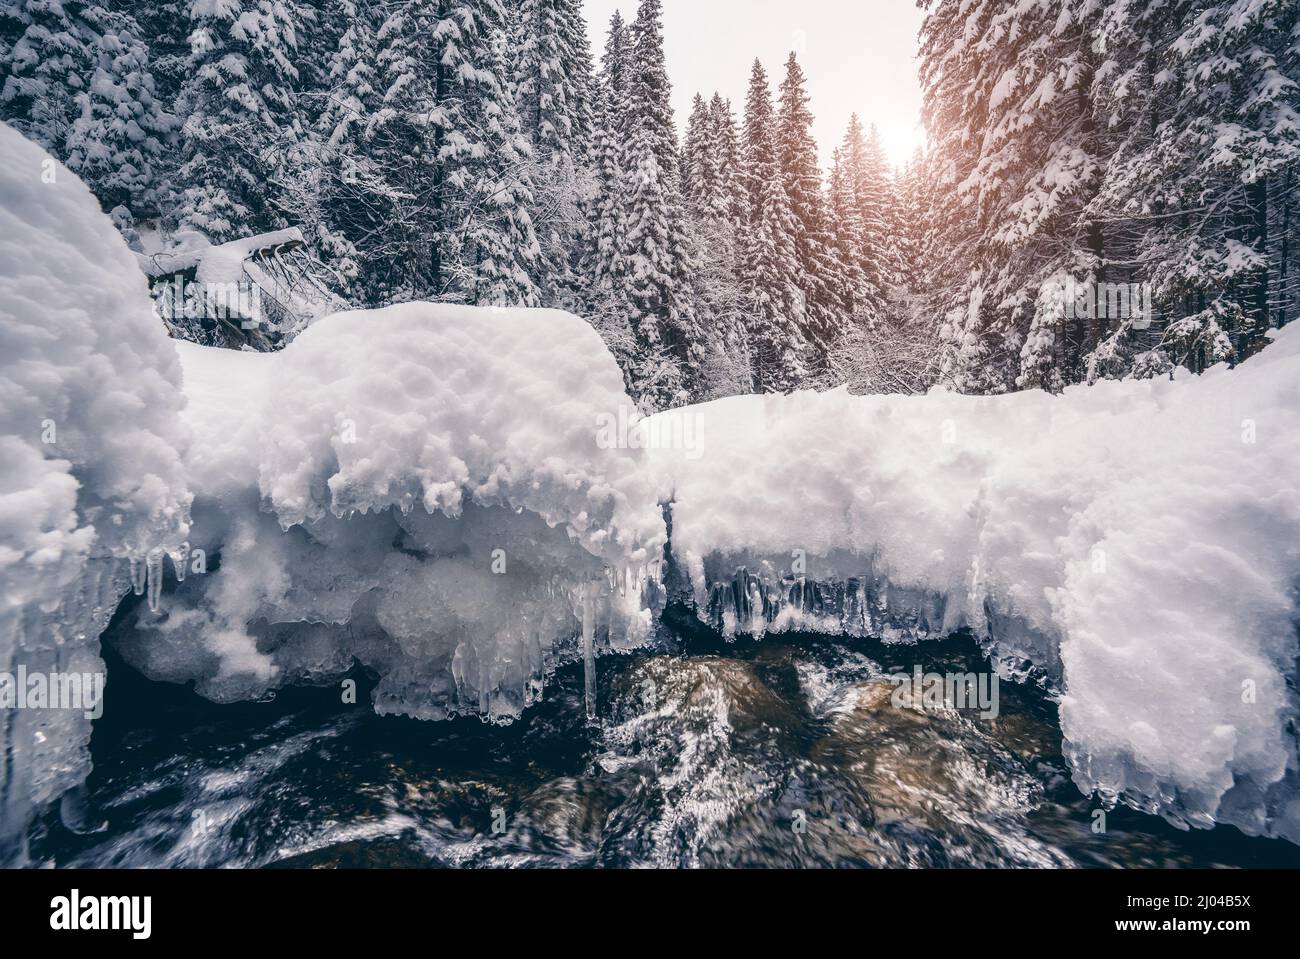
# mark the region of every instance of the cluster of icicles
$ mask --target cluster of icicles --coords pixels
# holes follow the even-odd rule
[[[725,635],[745,634],[759,637],[776,624],[861,636],[892,636],[900,634],[917,640],[949,631],[945,622],[946,598],[937,593],[891,586],[886,579],[868,573],[838,581],[823,582],[787,575],[777,584],[751,572],[743,566],[736,568],[730,580],[710,582],[705,620]]]
[[[546,579],[541,594],[546,601],[539,616],[535,608],[521,611],[517,624],[516,641],[513,652],[484,660],[483,651],[473,640],[457,643],[450,665],[460,711],[494,722],[510,722],[518,715],[512,708],[503,712],[494,709],[494,696],[511,691],[506,697],[523,710],[542,699],[546,676],[557,665],[552,656],[555,640],[574,639],[584,667],[584,699],[587,718],[595,718],[597,709],[596,674],[597,647],[604,638],[611,646],[627,648],[642,644],[649,636],[641,615],[648,609],[654,617],[661,609],[665,594],[662,587],[662,561],[604,568],[603,573],[575,580],[557,573]]]
[[[147,600],[150,611],[156,614],[161,611],[161,599],[164,575],[164,557],[170,556],[178,583],[185,580],[190,555],[190,545],[187,540],[171,551],[166,550],[161,547],[155,547],[146,552],[143,560],[138,556],[131,556],[130,561],[130,574],[133,591],[136,597],[147,593]]]
[[[599,629],[607,629],[610,642],[637,644],[646,637],[632,627],[637,613],[662,602],[662,561],[617,568],[606,566],[602,573],[576,583],[558,574],[550,577],[544,589],[547,600],[564,602],[573,618],[543,614],[541,622],[524,615],[519,635],[526,636],[513,655],[496,664],[482,658],[482,651],[472,641],[457,644],[450,666],[458,701],[466,712],[477,712],[483,720],[508,720],[509,716],[493,716],[491,693],[509,687],[509,679],[498,670],[524,667],[519,703],[524,709],[541,699],[554,640],[565,634],[577,639],[584,667],[585,706],[589,719],[596,715],[596,649]],[[187,541],[171,550],[157,546],[130,558],[130,579],[135,596],[145,595],[152,613],[161,614],[166,557],[170,557],[177,582],[184,582],[193,554]],[[574,618],[581,626],[574,637]]]

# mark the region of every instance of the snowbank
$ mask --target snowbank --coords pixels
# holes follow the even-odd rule
[[[737,398],[657,415],[645,425],[663,437],[692,437],[691,443],[654,442],[663,495],[672,498],[672,553],[703,616],[730,633],[797,627],[918,639],[966,626],[987,639],[1004,672],[1019,673],[1030,662],[1059,687],[1066,749],[1078,785],[1188,823],[1232,822],[1249,832],[1300,838],[1294,721],[1300,551],[1300,328],[1292,327],[1263,353],[1233,371],[1218,367],[1201,377],[1077,386],[1058,398],[1038,391],[988,399],[937,393],[924,397],[853,397],[844,392]]]
[[[290,681],[336,682],[356,659],[381,675],[375,708],[433,719],[464,711],[508,721],[540,694],[545,677],[561,657],[643,642],[652,626],[653,574],[666,534],[644,452],[605,442],[598,424],[631,409],[618,368],[588,324],[564,312],[411,305],[335,315],[317,323],[278,354],[250,354],[179,343],[189,403],[185,416],[196,438],[188,462],[196,496],[194,546],[220,558],[219,568],[186,578],[157,615],[145,609],[118,647],[151,677],[196,681],[200,691],[218,701],[254,697]]]
[[[0,124],[0,583],[0,673],[102,672],[97,638],[130,582],[128,560],[142,571],[149,551],[177,545],[185,536],[189,500],[181,459],[188,437],[178,418],[180,371],[175,349],[152,312],[146,281],[136,268],[128,248],[86,187],[41,149]],[[0,744],[7,758],[0,766],[0,862],[22,857],[18,832],[33,805],[46,802],[86,776],[90,722],[79,709],[0,709]]]

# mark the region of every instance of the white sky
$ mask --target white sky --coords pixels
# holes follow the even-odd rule
[[[752,61],[757,56],[764,64],[776,94],[790,49],[798,51],[807,80],[823,167],[829,168],[832,151],[840,142],[851,114],[857,112],[865,124],[876,123],[892,162],[904,163],[925,137],[919,120],[921,100],[915,61],[917,34],[924,15],[911,0],[663,0],[666,56],[679,128],[683,128],[695,92],[710,96],[715,89],[730,99],[741,118]],[[629,22],[636,16],[637,0],[583,0],[594,54],[598,64],[612,11],[618,8]]]

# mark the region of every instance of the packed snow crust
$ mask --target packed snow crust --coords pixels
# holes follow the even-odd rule
[[[1300,573],[1300,323],[1284,329],[1266,350],[1233,370],[1218,366],[1203,375],[1074,387],[1059,396],[1037,391],[983,399],[936,391],[925,397],[851,396],[846,391],[741,397],[659,414],[642,427],[664,436],[690,436],[692,443],[654,443],[663,497],[672,499],[672,557],[702,618],[731,634],[800,628],[914,640],[970,627],[987,645],[1005,676],[1036,674],[1059,692],[1066,751],[1078,786],[1193,825],[1232,822],[1246,831],[1300,839],[1295,694]]]
[[[157,566],[161,549],[174,548],[185,538],[189,501],[182,459],[189,437],[179,418],[181,370],[174,347],[153,315],[147,285],[122,239],[87,188],[40,148],[0,124],[0,584],[0,673],[103,673],[98,638],[129,585],[132,564],[140,580],[151,551]],[[22,855],[14,836],[34,805],[44,804],[83,779],[88,772],[90,721],[80,709],[0,709],[0,863]]]

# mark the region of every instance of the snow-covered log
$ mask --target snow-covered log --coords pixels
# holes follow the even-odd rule
[[[851,396],[847,391],[733,398],[656,415],[643,428],[657,437],[690,437],[690,442],[652,443],[672,509],[672,555],[702,616],[730,634],[801,628],[912,640],[972,628],[1008,674],[1036,673],[1059,691],[1066,752],[1079,787],[1202,827],[1217,821],[1300,841],[1296,682],[1300,573],[1300,331],[1287,327],[1263,353],[1239,366],[1151,381],[1128,381],[984,398],[934,391],[928,396]]]
[[[180,342],[194,443],[188,463],[195,495],[193,547],[219,559],[219,567],[181,582],[158,614],[143,608],[118,645],[128,659],[155,678],[196,682],[200,692],[219,701],[256,697],[286,683],[338,681],[357,660],[380,675],[375,708],[430,719],[467,712],[506,722],[539,696],[546,676],[564,655],[578,655],[576,641],[628,649],[649,636],[665,530],[646,456],[600,427],[632,412],[618,369],[595,331],[575,316],[558,312],[411,304],[376,311],[339,314],[315,324],[279,354],[238,353]]]

